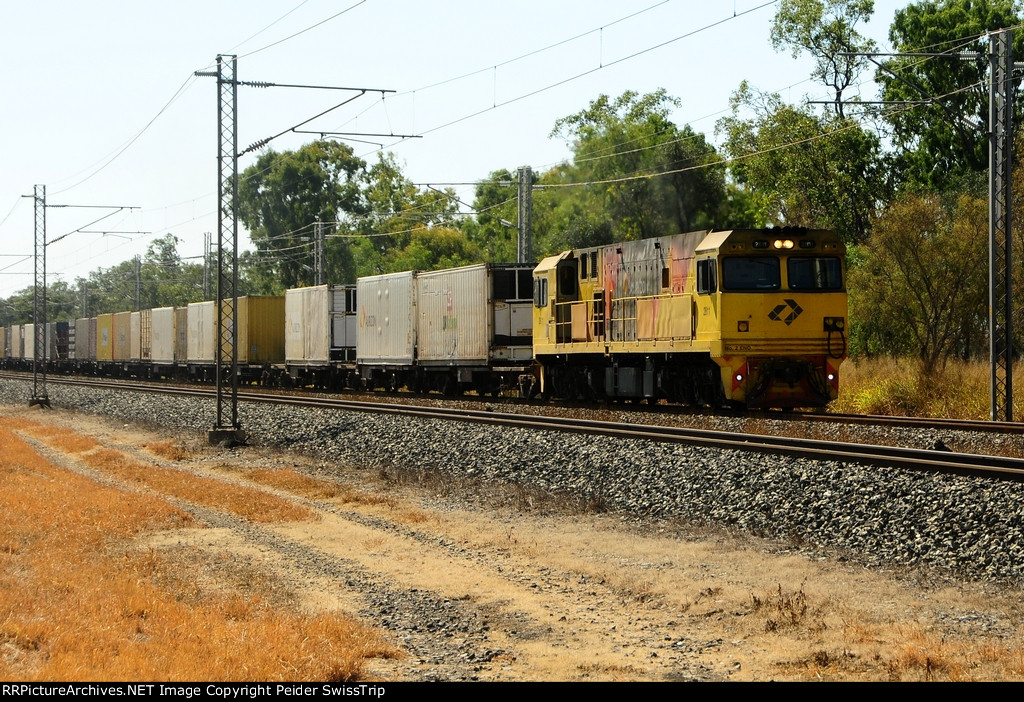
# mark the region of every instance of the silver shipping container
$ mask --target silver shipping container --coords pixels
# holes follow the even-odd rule
[[[332,360],[339,360],[354,361],[357,338],[358,323],[357,310],[357,293],[355,285],[340,285],[331,287],[331,296]]]
[[[151,310],[151,349],[150,354],[153,364],[173,364],[175,360],[176,331],[175,326],[175,307],[163,307]]]
[[[470,366],[485,366],[527,363],[532,357],[532,267],[525,265],[518,266],[479,264],[458,268],[422,273],[417,278],[418,345],[417,356],[421,365]]]
[[[93,318],[80,318],[75,320],[75,359],[79,361],[92,361],[96,360],[96,338],[97,320],[94,316]]]
[[[318,365],[336,361],[354,360],[356,339],[355,286],[320,286],[291,289],[285,292],[285,362],[292,365]]]
[[[360,364],[375,365],[395,364],[412,365],[415,361],[416,335],[416,298],[415,283],[417,271],[404,272],[360,278],[357,282],[358,328],[357,351],[357,360]]]

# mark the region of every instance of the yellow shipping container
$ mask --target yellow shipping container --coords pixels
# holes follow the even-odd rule
[[[102,314],[97,316],[96,335],[96,361],[113,361],[114,334],[113,325],[113,314]]]
[[[112,315],[113,319],[112,332],[112,360],[117,361],[127,361],[131,360],[131,320],[132,312],[119,312]]]
[[[240,363],[257,364],[283,363],[285,356],[285,298],[281,296],[250,296],[238,298],[238,336],[237,341],[238,359]]]

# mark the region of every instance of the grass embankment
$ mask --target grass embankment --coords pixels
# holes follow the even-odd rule
[[[161,551],[141,546],[149,533],[199,527],[188,513],[171,504],[163,495],[232,514],[254,523],[313,518],[315,513],[275,496],[145,462],[104,447],[92,438],[18,418],[0,423],[0,479],[5,487],[0,493],[0,680],[292,680],[348,681],[361,678],[365,658],[396,655],[394,650],[354,619],[338,614],[306,614],[274,602],[254,588],[240,590],[224,586],[184,549]],[[29,437],[115,481],[139,489],[125,489],[104,484],[54,463],[22,437]]]
[[[829,405],[832,412],[984,420],[990,418],[990,371],[987,363],[950,361],[945,368],[926,375],[921,372],[920,365],[915,359],[876,358],[872,359],[848,359],[840,369],[841,386],[839,398]],[[1024,399],[1018,394],[1012,411],[1015,418],[1024,417]],[[1016,387],[1024,387],[1024,373],[1019,370],[1014,375],[1013,382]]]

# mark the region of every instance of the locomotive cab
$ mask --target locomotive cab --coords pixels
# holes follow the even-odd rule
[[[847,302],[845,283],[845,249],[837,236],[827,230],[787,229],[720,232],[708,236],[698,249],[697,256],[707,255],[718,262],[716,301],[720,338],[712,344],[712,356],[721,369],[723,386],[730,400],[752,407],[782,407],[823,406],[838,395],[838,367],[847,354],[846,336]]]

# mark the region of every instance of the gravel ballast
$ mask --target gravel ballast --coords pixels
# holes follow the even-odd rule
[[[376,468],[422,468],[473,479],[511,481],[550,492],[570,494],[589,503],[645,517],[672,518],[703,524],[720,525],[814,549],[837,550],[868,565],[927,567],[971,579],[1021,580],[1024,567],[1024,488],[1018,483],[881,468],[832,461],[824,462],[751,452],[712,449],[639,440],[619,440],[568,433],[501,428],[486,425],[335,410],[307,409],[239,402],[239,418],[252,443],[303,451],[332,464]],[[48,390],[52,404],[125,420],[155,423],[172,429],[205,432],[213,424],[213,401],[108,390],[91,390],[51,384]],[[28,383],[0,379],[0,390],[10,403],[28,399]],[[898,429],[903,445],[922,447],[934,440],[929,430]],[[981,442],[998,440],[987,434]]]

